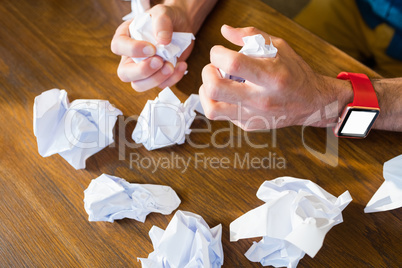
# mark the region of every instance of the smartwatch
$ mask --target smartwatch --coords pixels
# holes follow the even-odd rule
[[[354,93],[354,98],[352,103],[347,104],[334,128],[334,133],[337,137],[352,138],[365,138],[369,132],[380,112],[377,97],[371,82],[365,74],[341,72],[337,77],[339,79],[346,80],[350,80]]]

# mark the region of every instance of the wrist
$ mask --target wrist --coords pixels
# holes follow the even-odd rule
[[[337,116],[331,118],[331,123],[336,123],[340,114],[342,113],[344,109],[348,104],[353,102],[354,97],[354,93],[352,85],[350,81],[344,80],[339,79],[331,77],[326,77],[328,84],[330,88],[330,96],[328,102],[327,100],[327,105],[337,102],[334,106],[337,110],[334,110],[332,114]]]
[[[381,110],[379,106],[377,93],[374,89],[373,85],[369,78],[364,74],[360,73],[340,72],[337,77],[338,79],[350,81],[354,92],[353,102],[347,104],[333,129],[334,133],[337,137],[348,138],[365,138],[369,133],[372,127],[379,115]]]
[[[351,83],[348,81],[338,79],[318,74],[317,74],[316,78],[316,82],[317,92],[319,92],[317,99],[318,102],[313,113],[320,109],[322,117],[321,115],[322,120],[316,123],[312,126],[321,127],[326,127],[337,122],[339,116],[342,112],[346,105],[353,101],[353,89]]]
[[[182,25],[186,27],[186,31],[192,32],[193,34],[197,33],[206,17],[212,9],[215,4],[218,0],[166,0],[162,2],[165,5],[175,9],[181,14],[181,16],[185,17],[186,25]]]

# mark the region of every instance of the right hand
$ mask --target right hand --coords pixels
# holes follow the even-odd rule
[[[323,76],[315,72],[283,39],[269,35],[264,32],[252,27],[242,28],[234,28],[224,25],[221,30],[225,38],[236,45],[243,46],[243,37],[258,34],[262,34],[267,42],[271,36],[273,45],[279,49],[275,58],[253,58],[221,46],[214,46],[210,53],[211,63],[204,67],[202,74],[203,83],[199,91],[200,98],[206,117],[212,120],[229,120],[246,131],[278,128],[296,125],[304,125],[310,116],[317,111],[324,110],[330,104],[336,101],[339,103],[336,114],[340,114],[344,106],[353,100],[353,92],[350,82]],[[243,84],[229,79],[225,79],[220,75],[219,68],[232,75],[246,79]],[[324,127],[336,120],[336,117],[315,122],[313,126]]]
[[[122,56],[117,72],[120,79],[124,82],[131,82],[131,86],[137,91],[141,92],[156,87],[163,88],[174,85],[183,77],[184,73],[187,69],[187,65],[184,61],[189,55],[193,47],[193,43],[186,49],[179,59],[175,67],[169,62],[165,62],[161,57],[155,56],[156,50],[155,46],[148,42],[131,39],[129,32],[129,25],[132,20],[123,23],[118,27],[111,43],[111,49],[113,53]],[[187,16],[181,9],[174,6],[160,5],[156,5],[146,12],[151,13],[153,30],[158,43],[166,45],[171,42],[173,31],[187,32],[191,32]],[[135,63],[131,57],[149,57],[139,63]]]

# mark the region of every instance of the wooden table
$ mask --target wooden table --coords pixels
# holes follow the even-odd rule
[[[258,188],[265,181],[281,176],[291,176],[312,180],[337,197],[346,190],[350,191],[354,201],[343,211],[344,223],[334,227],[328,234],[323,246],[314,259],[305,256],[298,267],[397,267],[402,263],[401,210],[365,215],[363,208],[383,181],[382,171],[384,162],[402,153],[401,134],[374,130],[365,140],[339,140],[339,163],[334,167],[313,156],[302,141],[302,129],[297,127],[254,133],[245,133],[227,122],[211,122],[213,132],[194,132],[188,137],[194,143],[208,145],[202,149],[193,148],[189,143],[153,151],[135,145],[130,137],[136,122],[126,119],[132,115],[138,115],[148,99],[154,99],[159,91],[155,89],[139,95],[118,79],[115,72],[120,58],[110,53],[110,42],[116,28],[121,22],[121,17],[130,11],[129,3],[116,0],[96,0],[74,1],[58,0],[18,1],[2,1],[0,8],[0,133],[0,267],[139,267],[136,257],[146,257],[153,249],[148,233],[153,224],[165,229],[173,215],[150,214],[144,223],[126,219],[114,223],[102,222],[88,222],[83,201],[84,191],[92,179],[104,173],[124,178],[130,182],[170,185],[182,199],[179,209],[200,214],[212,228],[222,222],[225,260],[224,267],[260,267],[259,263],[251,263],[243,255],[255,239],[248,239],[233,243],[229,243],[229,224],[239,216],[263,203],[255,195]],[[116,143],[88,159],[86,169],[77,171],[58,155],[43,158],[38,154],[36,140],[32,132],[33,103],[35,96],[51,88],[66,88],[70,99],[107,99],[123,112],[115,128]],[[317,71],[334,77],[341,70],[367,73],[371,76],[377,76],[374,72],[308,32],[280,14],[256,0],[227,0],[219,3],[210,15],[198,35],[193,53],[189,60],[189,74],[173,89],[183,102],[190,93],[197,93],[201,82],[200,71],[209,60],[209,50],[216,43],[237,49],[221,37],[219,29],[223,22],[233,26],[255,26],[284,39]],[[164,169],[143,168],[130,165],[131,154],[154,159],[176,156],[191,160],[189,169],[184,172],[178,166]],[[275,165],[263,169],[234,165],[235,157],[244,158],[248,153],[250,158],[262,159],[270,156],[285,159],[285,169]],[[326,129],[305,128],[303,141],[315,150],[325,152]],[[211,164],[202,165],[194,161],[195,154],[206,157],[229,158],[229,168],[216,168]],[[206,129],[206,121],[198,118],[192,126],[196,129]],[[268,144],[267,148],[254,148],[247,141],[257,144]],[[215,141],[221,148],[211,146]]]

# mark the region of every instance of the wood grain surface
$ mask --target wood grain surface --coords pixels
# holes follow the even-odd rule
[[[302,141],[302,127],[292,127],[271,131],[247,133],[227,122],[210,122],[201,116],[192,125],[195,130],[183,145],[150,151],[132,141],[131,134],[135,126],[135,116],[139,114],[148,99],[155,99],[158,89],[139,94],[117,78],[116,71],[120,59],[110,52],[110,41],[123,15],[130,12],[130,3],[117,0],[33,0],[14,1],[1,1],[0,12],[0,267],[140,267],[136,257],[145,257],[153,250],[148,232],[153,225],[166,228],[173,215],[150,214],[144,223],[126,219],[115,222],[88,222],[83,202],[84,192],[92,179],[104,173],[124,178],[130,182],[170,185],[182,199],[179,209],[196,213],[202,216],[211,227],[221,223],[223,227],[224,267],[261,267],[259,263],[251,263],[243,255],[255,239],[248,239],[233,243],[229,243],[229,224],[242,214],[262,204],[255,194],[262,182],[282,176],[291,176],[312,180],[337,197],[348,189],[354,200],[343,212],[344,223],[336,226],[328,233],[323,246],[314,259],[306,255],[299,263],[299,267],[399,267],[402,262],[401,225],[401,210],[370,214],[365,214],[362,210],[383,181],[382,171],[384,162],[402,153],[401,133],[374,131],[364,140],[338,140],[338,165],[332,166],[310,154],[312,149],[325,153],[327,129],[305,128]],[[364,72],[375,78],[377,74],[257,0],[228,0],[219,2],[198,34],[194,50],[188,61],[189,73],[173,90],[183,102],[190,93],[197,93],[201,82],[201,68],[209,62],[209,49],[217,43],[238,50],[220,35],[220,26],[225,23],[234,26],[255,26],[273,35],[284,38],[316,71],[334,77],[339,71]],[[76,171],[57,154],[43,159],[38,153],[36,140],[32,130],[33,104],[35,96],[51,88],[67,89],[69,99],[107,99],[123,112],[115,127],[115,143],[88,159],[86,169]],[[191,160],[187,170],[170,160],[171,167],[154,169],[154,165],[137,165],[131,160],[137,157],[148,161],[174,157]],[[248,157],[256,161],[271,158],[271,166],[241,166],[236,161]],[[228,164],[219,168],[210,161],[214,157],[219,160],[227,158]],[[331,134],[327,139],[335,142]]]

